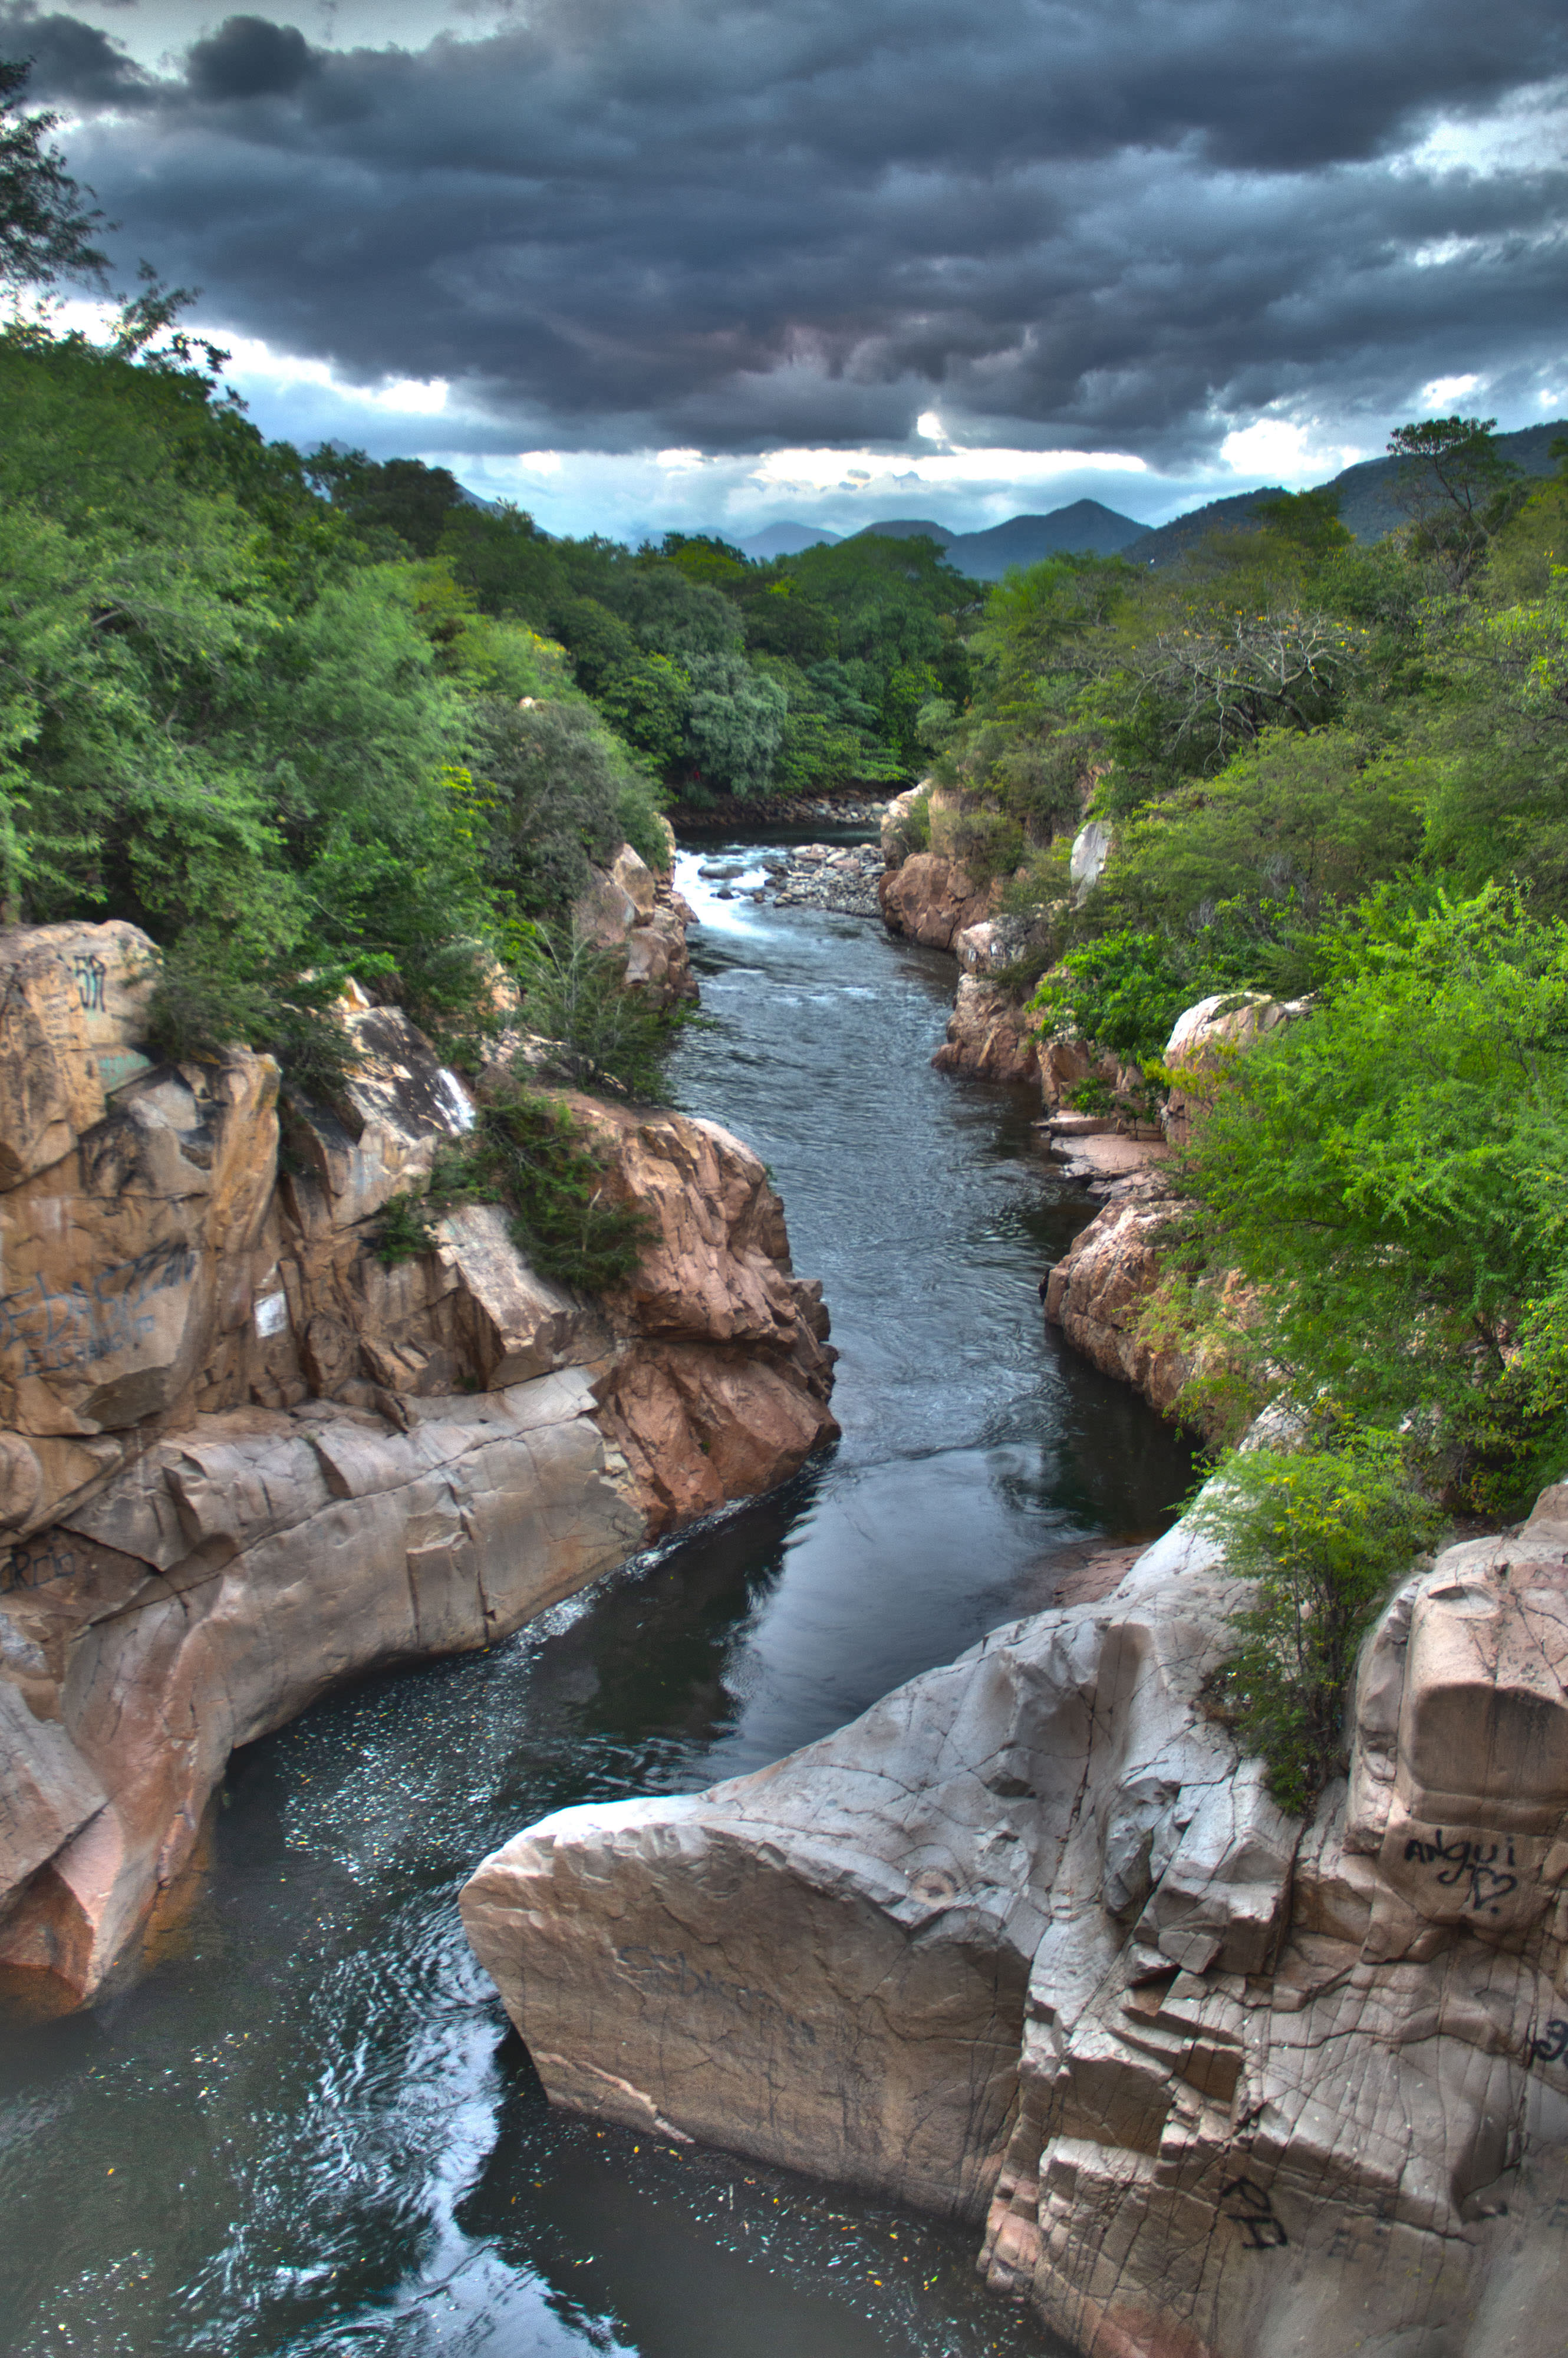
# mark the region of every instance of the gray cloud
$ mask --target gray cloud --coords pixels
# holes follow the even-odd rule
[[[1386,0],[1379,8],[1281,0],[1263,26],[1253,0],[995,0],[983,17],[937,0],[541,0],[526,24],[408,49],[314,49],[295,27],[237,16],[189,47],[177,73],[151,78],[79,19],[0,6],[0,51],[35,55],[37,92],[80,114],[70,159],[124,225],[124,247],[205,288],[207,314],[361,377],[447,375],[493,424],[475,448],[898,442],[930,406],[966,438],[1134,449],[1160,463],[1193,460],[1225,431],[1217,416],[1282,402],[1381,416],[1428,376],[1470,369],[1522,387],[1557,356],[1568,170],[1553,152],[1498,174],[1411,162],[1410,142],[1438,114],[1473,120],[1568,70],[1568,20],[1553,0]]]

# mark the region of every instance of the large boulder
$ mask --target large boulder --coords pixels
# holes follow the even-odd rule
[[[1097,1906],[1102,1853],[1108,1843],[1124,1898],[1155,1952],[1250,1969],[1280,1929],[1294,1834],[1255,1787],[1238,1791],[1229,1747],[1195,1714],[1193,1699],[1214,1660],[1216,1589],[1194,1555],[1177,1597],[1150,1580],[1108,1627],[1092,1607],[1048,1614],[997,1632],[956,1663],[902,1687],[851,1726],[772,1768],[692,1797],[569,1810],[542,1822],[484,1862],[463,1894],[464,1921],[556,2101],[643,2126],[659,2121],[687,2135],[978,2223],[994,2187],[1017,2099],[1020,2054],[1035,1956]]]
[[[1069,858],[1069,878],[1075,903],[1082,904],[1102,874],[1114,845],[1113,832],[1108,823],[1102,820],[1091,820],[1084,826],[1074,838]]]
[[[698,995],[685,935],[692,912],[672,889],[667,875],[656,875],[630,846],[623,846],[610,870],[591,869],[589,887],[571,911],[574,929],[595,946],[622,958],[626,987],[643,991],[654,1004],[666,1005]]]
[[[973,972],[960,974],[953,1012],[948,1021],[945,1041],[931,1059],[935,1069],[1007,1083],[1033,1084],[1038,1072],[1038,1035],[1034,1021],[1018,1001]],[[959,939],[968,942],[989,928],[982,926],[969,928]]]
[[[977,886],[960,863],[933,852],[913,854],[899,868],[887,870],[878,882],[878,898],[888,930],[931,947],[950,950],[957,936],[989,914],[992,902],[992,888]]]
[[[1567,1489],[1546,1493],[1524,1531],[1455,1548],[1399,1591],[1366,1650],[1357,1689],[1350,1788],[1332,1786],[1307,1826],[1282,1814],[1206,1704],[1239,1592],[1184,1525],[1148,1550],[1108,1595],[1015,1623],[777,1767],[697,1795],[568,1810],[541,1822],[482,1863],[463,1895],[464,1921],[557,2103],[662,2134],[697,2137],[967,2220],[987,2212],[981,2267],[1083,2358],[1296,2358],[1308,2346],[1388,2358],[1526,2358],[1556,2346],[1568,2276],[1568,1870]]]
[[[1164,1065],[1173,1076],[1163,1114],[1166,1135],[1174,1145],[1189,1140],[1194,1118],[1211,1099],[1227,1065],[1250,1046],[1308,1012],[1310,1001],[1280,1001],[1259,993],[1212,994],[1179,1015],[1165,1047]]]
[[[1104,1373],[1132,1385],[1162,1413],[1171,1414],[1195,1368],[1189,1355],[1170,1342],[1152,1337],[1148,1327],[1162,1277],[1162,1249],[1178,1215],[1157,1172],[1121,1185],[1118,1194],[1078,1235],[1048,1273],[1044,1301],[1046,1319],[1061,1328],[1070,1345]]]
[[[576,1109],[613,1157],[607,1183],[611,1196],[643,1214],[648,1235],[637,1268],[623,1286],[606,1296],[606,1307],[631,1341],[600,1388],[606,1429],[627,1455],[653,1529],[662,1530],[782,1482],[839,1430],[828,1409],[832,1359],[820,1286],[793,1277],[782,1204],[759,1157],[719,1125],[671,1113],[648,1118],[576,1099]]]

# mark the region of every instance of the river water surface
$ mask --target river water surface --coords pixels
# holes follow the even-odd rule
[[[784,1198],[797,1272],[824,1279],[838,1347],[841,1444],[784,1491],[651,1553],[492,1651],[356,1686],[232,1763],[199,1897],[148,1972],[85,2016],[0,2027],[0,2347],[21,2357],[464,2353],[492,2358],[965,2358],[1043,2352],[1042,2336],[978,2285],[973,2236],[747,2164],[554,2115],[457,1925],[455,1892],[481,1855],[548,1810],[574,1801],[696,1788],[764,1763],[841,1724],[891,1687],[1051,1595],[1053,1554],[1083,1537],[1154,1535],[1192,1478],[1188,1456],[1141,1403],[1071,1357],[1040,1318],[1036,1281],[1093,1207],[1050,1175],[1029,1126],[1037,1100],[931,1072],[953,985],[952,960],[890,941],[876,924],[719,900],[686,858],[682,882],[705,921],[693,937],[710,1028],[687,1033],[675,1065],[677,1102],[732,1127],[767,1159]]]

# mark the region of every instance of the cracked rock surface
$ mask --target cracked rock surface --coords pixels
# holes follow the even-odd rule
[[[693,1796],[570,1809],[533,1826],[480,1866],[462,1898],[467,1929],[557,2104],[847,2181],[983,2226],[979,2264],[999,2293],[1027,2303],[1084,2358],[1312,2358],[1357,2350],[1385,2358],[1538,2358],[1562,2342],[1568,2208],[1568,1487],[1544,1494],[1523,1531],[1454,1548],[1397,1594],[1363,1651],[1349,1784],[1330,1788],[1309,1824],[1284,1816],[1202,1704],[1238,1594],[1204,1542],[1178,1525],[1107,1595],[998,1629],[957,1662],[908,1683],[841,1732],[766,1770]]]

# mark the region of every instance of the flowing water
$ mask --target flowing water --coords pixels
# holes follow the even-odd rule
[[[1040,1318],[1036,1281],[1093,1207],[1051,1177],[1029,1125],[1037,1101],[930,1071],[953,985],[950,959],[889,941],[877,925],[718,899],[687,858],[682,880],[705,921],[694,938],[710,1028],[687,1033],[676,1062],[678,1102],[731,1126],[769,1161],[786,1204],[797,1271],[825,1279],[838,1347],[841,1444],[784,1491],[652,1552],[492,1651],[358,1685],[232,1761],[196,1900],[149,1970],[85,2016],[0,2028],[0,2347],[21,2357],[465,2353],[493,2358],[963,2358],[1043,2352],[1041,2333],[979,2287],[972,2234],[735,2160],[554,2115],[457,1927],[455,1891],[482,1854],[555,1806],[652,1790],[688,1790],[778,1758],[1052,1593],[1054,1552],[1088,1535],[1125,1539],[1162,1530],[1191,1477],[1187,1455],[1141,1403],[1071,1357]]]

